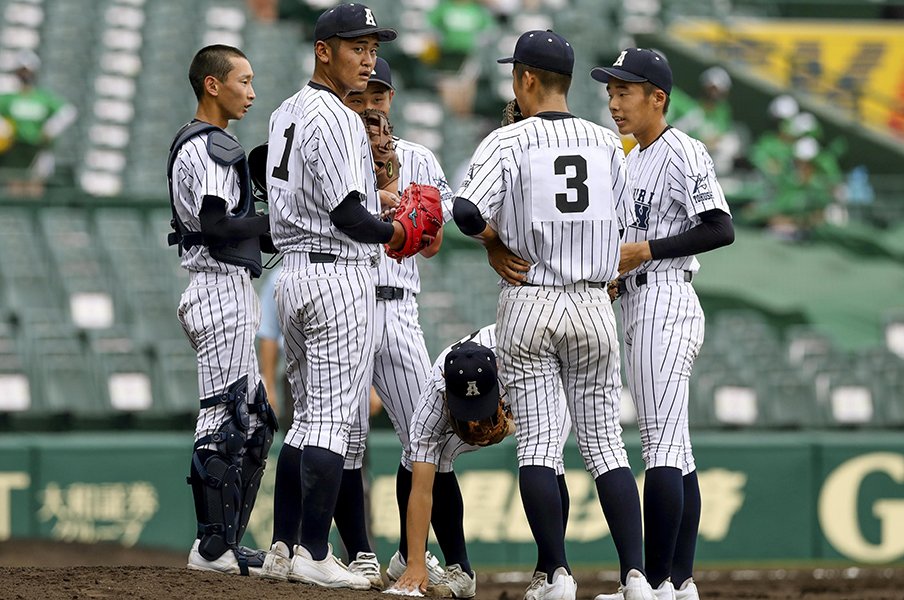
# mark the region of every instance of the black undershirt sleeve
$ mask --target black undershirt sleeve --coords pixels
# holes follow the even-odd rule
[[[470,236],[474,236],[482,233],[488,224],[481,215],[479,210],[475,204],[468,200],[460,197],[455,197],[453,201],[453,218],[456,224],[463,233]]]
[[[265,215],[246,218],[231,218],[226,213],[226,201],[216,196],[207,195],[203,197],[199,215],[201,230],[205,243],[209,246],[215,246],[230,242],[234,242],[259,236],[269,231],[269,216]]]
[[[681,257],[694,255],[731,244],[734,240],[734,231],[731,217],[725,211],[714,209],[699,214],[700,224],[685,232],[669,237],[649,241],[650,252],[654,260],[660,259]]]
[[[354,240],[364,243],[388,243],[392,238],[394,231],[392,223],[382,221],[367,211],[361,202],[361,192],[353,191],[347,195],[339,205],[329,213],[330,220],[334,226]]]

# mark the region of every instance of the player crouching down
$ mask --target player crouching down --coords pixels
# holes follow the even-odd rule
[[[397,486],[401,510],[407,512],[407,520],[402,523],[400,551],[392,558],[386,575],[396,583],[386,592],[404,595],[420,595],[429,591],[431,595],[458,598],[470,598],[476,596],[476,580],[467,556],[463,526],[463,500],[453,468],[453,462],[460,454],[498,443],[515,432],[515,425],[497,376],[495,324],[484,328],[443,351],[435,362],[412,418],[410,444],[402,461],[407,471],[400,471]],[[446,562],[445,576],[438,582],[429,578],[425,552],[431,515],[442,515],[442,520],[433,518],[434,532]],[[560,445],[557,471],[564,504],[567,499]],[[567,417],[562,418],[564,439],[571,425]],[[408,487],[407,509],[403,505]],[[407,553],[407,560],[400,559]]]

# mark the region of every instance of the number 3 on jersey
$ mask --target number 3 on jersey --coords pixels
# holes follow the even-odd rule
[[[610,158],[605,148],[596,147],[530,148],[528,158],[529,172],[522,171],[521,176],[529,196],[533,222],[564,221],[606,221],[614,219],[614,205],[613,192],[609,183]]]

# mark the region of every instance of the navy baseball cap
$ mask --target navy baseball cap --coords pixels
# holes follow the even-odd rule
[[[382,28],[378,26],[372,10],[364,4],[340,4],[320,15],[315,25],[314,34],[314,40],[325,40],[335,36],[342,38],[353,38],[368,35],[376,35],[380,41],[391,41],[397,38],[397,32],[390,28]]]
[[[498,59],[497,63],[520,63],[537,68],[570,76],[572,75],[574,63],[574,52],[569,42],[564,38],[551,30],[536,30],[526,32],[520,36],[516,43],[512,57]]]
[[[369,82],[374,82],[383,84],[394,91],[390,66],[386,60],[377,56],[374,69],[370,75]]]
[[[488,418],[496,412],[500,396],[497,374],[496,357],[493,351],[482,345],[470,341],[453,348],[445,357],[444,366],[447,405],[453,418],[463,421],[477,421]]]
[[[603,83],[607,83],[611,77],[629,82],[649,82],[661,89],[668,95],[671,91],[673,82],[671,69],[665,57],[652,50],[637,48],[629,48],[622,51],[611,67],[596,67],[591,72],[591,76],[596,80]]]

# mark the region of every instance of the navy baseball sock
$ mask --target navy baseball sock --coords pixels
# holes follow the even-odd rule
[[[359,552],[372,552],[367,535],[365,513],[365,501],[362,469],[343,469],[339,493],[334,513],[334,518],[337,529],[347,552],[349,562],[354,561]]]
[[[303,451],[288,444],[283,444],[277,461],[274,493],[273,532],[272,542],[283,541],[287,546],[292,557],[294,545],[299,543],[299,534],[301,519],[301,464]]]
[[[563,566],[571,573],[566,558],[564,538],[563,510],[560,483],[553,469],[540,466],[525,466],[519,468],[519,481],[520,493],[525,512],[538,549],[537,570],[546,573],[548,582],[556,569]]]
[[[643,572],[643,533],[641,521],[640,501],[634,476],[629,468],[624,467],[611,470],[597,477],[595,481],[602,509],[608,525],[619,557],[621,582],[624,583],[629,570],[636,569]]]
[[[655,588],[671,575],[673,558],[684,508],[682,475],[680,469],[669,467],[658,467],[647,470],[644,487],[644,499],[645,560],[647,580]]]
[[[463,571],[469,574],[473,574],[467,554],[463,526],[463,500],[458,482],[454,472],[444,473],[437,472],[434,479],[431,523],[439,545],[443,553],[446,565],[459,565]]]
[[[699,485],[696,470],[682,477],[684,496],[684,507],[677,539],[671,573],[673,583],[679,588],[686,580],[692,577],[696,543],[701,512],[701,499]]]
[[[342,477],[343,456],[326,449],[314,446],[307,446],[304,451],[301,462],[302,479],[301,484],[302,511],[300,544],[308,550],[316,561],[324,560],[328,553],[328,538]]]
[[[567,531],[567,526],[570,508],[570,499],[564,474],[557,476],[559,490],[559,494],[562,504],[563,528],[563,532]]]
[[[407,561],[407,510],[412,484],[412,472],[400,464],[397,472],[396,481],[396,496],[399,514],[400,524],[400,539],[398,549],[400,556]]]

